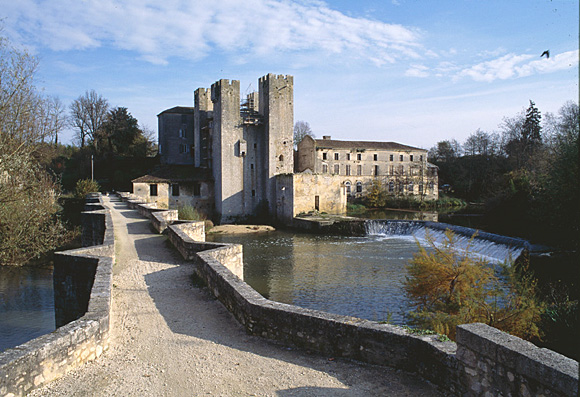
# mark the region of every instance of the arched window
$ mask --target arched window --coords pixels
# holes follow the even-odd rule
[[[393,193],[394,191],[394,187],[395,185],[393,181],[390,181],[388,187],[388,191],[389,193]]]
[[[284,161],[284,156],[282,155],[279,156],[279,161]]]
[[[358,181],[356,183],[356,191],[357,193],[361,193],[362,191],[362,182]]]
[[[349,194],[351,193],[351,183],[350,181],[346,181],[345,183],[346,189],[346,193]]]

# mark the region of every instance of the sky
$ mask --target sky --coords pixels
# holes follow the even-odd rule
[[[498,131],[503,118],[516,116],[533,100],[540,111],[555,113],[567,100],[579,101],[579,0],[351,0],[329,1],[307,0],[0,0],[0,33],[14,44],[39,58],[38,83],[47,95],[58,96],[66,106],[92,88],[115,106],[126,107],[141,125],[157,132],[157,114],[173,106],[193,106],[193,92],[200,87],[208,88],[219,79],[240,80],[241,95],[257,90],[257,80],[268,73],[294,75],[294,119],[308,122],[317,138],[330,134],[333,139],[350,140],[391,141],[428,149],[441,140],[456,139],[461,143],[479,129],[488,132]],[[72,140],[72,130],[60,137],[65,142]],[[551,57],[540,56],[547,49]]]

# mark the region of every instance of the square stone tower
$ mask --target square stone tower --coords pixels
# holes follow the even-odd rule
[[[259,112],[263,119],[264,130],[265,160],[265,188],[267,192],[267,199],[269,214],[276,214],[276,201],[277,196],[276,187],[276,175],[293,173],[294,167],[293,138],[293,76],[269,74],[259,79]]]

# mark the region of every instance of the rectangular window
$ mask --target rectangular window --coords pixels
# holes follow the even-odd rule
[[[322,158],[323,160],[327,160],[327,153],[322,153]]]
[[[362,155],[363,154],[359,153],[357,155],[357,160],[360,161],[362,160]]]
[[[172,192],[172,196],[178,196],[180,195],[179,186],[178,184],[172,184],[171,187]]]
[[[410,157],[409,161],[411,161],[412,162],[414,158],[413,154],[412,156],[411,154]]]
[[[351,175],[351,167],[350,165],[346,165],[346,175],[349,176]]]
[[[158,192],[158,188],[157,184],[150,184],[150,196],[157,196]]]
[[[418,188],[419,190],[419,194],[422,194],[423,192],[423,184],[421,184],[423,183],[419,184]]]
[[[362,175],[362,165],[357,165],[357,175]]]
[[[328,173],[328,166],[327,164],[323,164],[322,167],[322,173]]]
[[[374,174],[375,176],[379,175],[379,167],[380,166],[376,165],[374,167]]]
[[[254,169],[254,164],[250,164],[251,171],[252,170]]]
[[[376,161],[378,161],[378,154],[374,154],[373,156],[373,160]]]
[[[334,156],[334,160],[339,160],[339,153],[335,153]]]
[[[193,195],[196,196],[200,196],[201,194],[201,184],[198,182],[194,182],[193,187]]]
[[[420,155],[420,160],[422,163],[423,159],[423,155]]]
[[[389,156],[389,161],[394,161],[394,156],[395,155],[391,154]]]
[[[338,175],[339,173],[340,167],[337,163],[335,166],[334,164],[334,174]]]
[[[346,159],[349,160],[351,160],[351,154],[349,153],[346,154]]]
[[[400,155],[400,161],[404,161],[404,156],[402,155]]]
[[[253,190],[251,192],[252,197],[255,197],[256,196],[256,192],[257,191]]]
[[[395,174],[394,167],[392,164],[390,167],[390,175],[394,175]]]

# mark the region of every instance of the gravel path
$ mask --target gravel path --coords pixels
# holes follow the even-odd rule
[[[248,335],[225,308],[202,287],[194,285],[191,276],[193,272],[192,265],[182,260],[169,245],[165,237],[152,233],[148,221],[122,203],[105,197],[105,203],[111,209],[117,247],[117,259],[114,269],[114,280],[111,346],[100,358],[31,393],[32,396],[193,396],[207,395],[224,396],[426,396],[440,395],[435,387],[417,376],[388,368],[364,364],[339,358],[335,359],[302,350],[286,347],[261,338]]]

